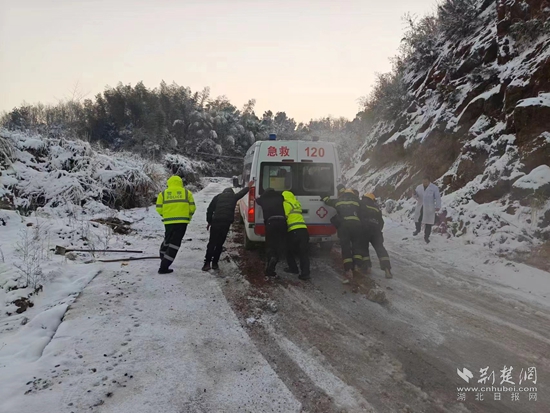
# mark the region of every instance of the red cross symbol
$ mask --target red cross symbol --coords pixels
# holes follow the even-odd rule
[[[324,207],[320,207],[316,212],[316,213],[322,220],[328,213],[328,212]]]

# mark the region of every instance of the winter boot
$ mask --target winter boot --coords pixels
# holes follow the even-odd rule
[[[168,274],[173,272],[175,270],[168,268],[159,268],[158,273],[161,274]]]
[[[303,275],[305,274],[301,274],[297,277],[301,280],[302,280],[306,281],[311,279],[311,276],[309,274]]]
[[[271,258],[267,263],[265,269],[265,275],[268,277],[275,277],[277,274],[275,270],[276,268],[277,261],[275,258]]]
[[[212,268],[214,270],[219,270],[219,266],[217,262],[213,262],[212,265],[211,269]]]
[[[419,231],[414,231],[413,234],[413,236],[417,236],[419,233]]]
[[[202,266],[202,271],[209,271],[211,269],[210,262],[205,261],[203,267]]]
[[[344,272],[342,283],[345,284],[349,284],[353,279],[353,272],[352,270],[348,270]]]
[[[425,242],[428,244],[430,243],[430,241],[429,237],[424,237]]]
[[[387,268],[383,271],[385,271],[385,278],[389,279],[393,278],[393,276],[390,269],[388,268]]]

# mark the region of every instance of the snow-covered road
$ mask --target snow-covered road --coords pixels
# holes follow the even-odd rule
[[[385,279],[371,250],[375,265],[372,280],[361,278],[357,289],[342,285],[339,256],[325,257],[318,252],[313,260],[311,284],[301,283],[281,271],[281,281],[267,284],[249,274],[250,288],[232,282],[224,285],[225,292],[243,322],[258,310],[253,302],[247,307],[242,305],[243,297],[255,296],[255,301],[275,301],[279,307],[276,316],[263,311],[254,324],[247,325],[249,335],[253,337],[262,353],[308,411],[339,412],[341,408],[350,411],[364,411],[366,402],[377,412],[521,413],[550,411],[550,335],[547,330],[550,319],[550,274],[524,265],[506,261],[477,246],[463,244],[460,239],[446,239],[435,234],[428,246],[421,237],[411,237],[412,225],[388,221],[385,231],[386,243],[392,260],[394,279]],[[366,299],[367,288],[373,280],[384,290],[389,302],[383,306]],[[517,391],[469,391],[458,389],[465,386],[492,386],[496,388],[517,387]],[[458,375],[466,367],[473,375],[467,382]],[[249,262],[255,260],[255,254],[245,253]],[[536,368],[537,377],[524,374]],[[502,375],[505,367],[510,374]],[[245,267],[255,267],[247,262]]]
[[[405,223],[388,222],[385,235],[396,278],[387,281],[376,267],[373,276],[390,300],[385,306],[366,300],[363,290],[341,285],[338,258],[313,254],[311,283],[304,283],[280,271],[281,279],[267,283],[261,274],[262,263],[258,252],[246,252],[238,245],[239,233],[231,233],[220,274],[200,272],[207,239],[205,212],[211,198],[229,184],[227,179],[211,179],[204,190],[196,194],[197,210],[174,266],[174,274],[157,275],[158,260],[106,264],[57,261],[52,280],[36,298],[34,307],[21,314],[0,318],[0,413],[159,412],[370,412],[549,412],[550,335],[547,328],[550,317],[550,274],[501,259],[479,248],[435,235],[429,246],[411,236]],[[458,400],[457,386],[478,384],[481,367],[495,370],[495,387],[500,384],[500,371],[504,366],[513,367],[512,379],[517,384],[521,368],[537,367],[537,401],[529,400],[527,391],[514,403],[510,393],[502,393],[502,401],[493,401],[494,393],[485,393],[483,401],[475,401],[476,394],[468,392],[465,401]],[[119,217],[133,222],[134,234],[118,239],[116,246],[128,244],[155,256],[164,230],[154,209],[124,211]],[[470,369],[475,377],[467,384],[455,370]],[[16,237],[13,218],[9,223],[6,239]]]
[[[300,411],[300,405],[254,346],[225,299],[215,276],[200,270],[206,242],[205,210],[212,196],[223,189],[223,184],[213,183],[196,196],[197,212],[186,234],[184,245],[174,265],[175,273],[167,275],[157,275],[158,261],[143,261],[102,265],[101,271],[71,305],[62,322],[52,325],[55,334],[37,360],[23,360],[16,351],[5,356],[14,362],[0,367],[0,412],[5,413],[45,413],[94,411],[107,412],[285,412]],[[126,215],[133,220],[140,220],[134,227],[139,235],[131,239],[132,247],[140,247],[153,254],[157,253],[163,227],[154,209],[129,211]],[[60,320],[66,308],[57,307],[57,316],[41,314],[44,320]]]

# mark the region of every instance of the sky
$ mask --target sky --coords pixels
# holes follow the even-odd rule
[[[256,99],[256,113],[260,116],[265,110],[284,111],[299,122],[331,115],[353,118],[359,110],[358,99],[370,91],[377,73],[391,70],[389,59],[396,54],[404,27],[402,17],[407,12],[421,16],[434,10],[436,0],[341,0],[108,0],[0,0],[0,113],[23,103],[52,103],[71,97],[73,89],[89,98],[120,82],[134,85],[141,80],[149,89],[158,86],[162,80],[199,91],[208,85],[212,98],[225,94],[239,109],[250,99]]]

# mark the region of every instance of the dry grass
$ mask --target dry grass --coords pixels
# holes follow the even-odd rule
[[[13,147],[12,143],[9,139],[5,137],[0,135],[0,164],[9,163],[11,163],[13,159]]]
[[[540,246],[533,249],[528,255],[518,261],[524,262],[526,264],[542,270],[550,272],[550,240]]]

